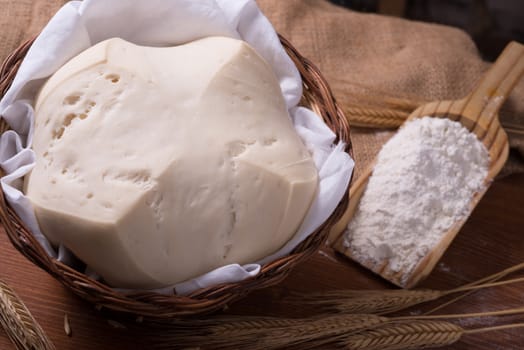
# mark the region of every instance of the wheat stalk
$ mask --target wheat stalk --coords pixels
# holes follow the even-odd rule
[[[232,317],[223,317],[192,323],[192,327],[176,325],[162,331],[154,330],[155,334],[162,334],[155,349],[170,349],[174,343],[181,347],[187,347],[204,344],[210,348],[217,349],[228,348],[257,350],[261,349],[277,349],[298,346],[302,349],[316,348],[339,341],[348,334],[375,326],[380,323],[387,322],[387,318],[374,315],[355,315],[333,315],[320,317],[291,319],[283,318],[258,318],[242,316]]]
[[[479,289],[489,288],[516,283],[523,282],[524,278],[517,278],[508,280],[500,281],[499,280],[514,272],[524,269],[524,263],[521,263],[479,280],[453,289],[441,291],[437,290],[340,290],[312,293],[294,293],[285,300],[293,304],[312,305],[325,312],[359,313],[363,314],[365,313],[383,315],[406,309],[412,306],[438,299],[451,294],[462,293],[461,295],[429,311],[428,314],[459,300],[463,297]]]
[[[434,308],[426,312],[426,314],[431,314],[451,304],[456,302],[469,295],[473,293],[475,290],[520,282],[520,279],[516,279],[496,282],[514,272],[521,271],[524,267],[524,263],[520,263],[515,265],[496,273],[476,281],[454,289],[448,291],[446,294],[463,293],[458,296],[446,302],[441,304]]]
[[[335,342],[340,338],[349,333],[376,326],[376,325],[386,321],[388,319],[374,315],[361,315],[356,314],[352,315],[337,315],[313,319],[296,325],[279,330],[274,329],[266,334],[258,340],[261,349],[295,346],[300,345],[301,349],[308,348],[317,348],[322,345]]]
[[[0,322],[10,339],[18,350],[55,350],[55,347],[47,337],[44,332],[24,304],[13,290],[4,282],[0,280]]]
[[[182,348],[200,347],[214,349],[241,349],[262,350],[295,348],[300,349],[316,349],[328,346],[353,350],[382,350],[434,348],[452,344],[466,335],[515,328],[524,328],[524,324],[518,323],[471,329],[465,329],[453,323],[440,319],[453,319],[474,317],[512,315],[524,313],[524,308],[479,313],[447,315],[399,317],[388,318],[375,315],[339,315],[300,319],[258,318],[242,316],[201,320],[195,322],[176,324],[174,328],[154,331],[157,342],[153,349],[171,349],[175,346]]]
[[[263,318],[239,316],[183,321],[172,323],[170,328],[162,332],[155,331],[159,342],[157,349],[171,349],[175,343],[179,347],[203,346],[215,349],[267,349],[298,348],[302,349],[321,348],[327,345],[346,347],[350,349],[410,349],[448,345],[458,340],[463,335],[524,326],[520,324],[513,324],[477,329],[465,330],[447,320],[462,318],[524,314],[524,308],[519,308],[478,313],[447,315],[404,316],[389,318],[380,315],[402,310],[408,307],[439,298],[454,293],[465,293],[479,289],[522,282],[523,278],[501,281],[503,277],[524,268],[524,264],[519,264],[500,272],[463,286],[445,291],[425,290],[348,290],[293,295],[285,301],[301,305],[308,304],[315,307],[317,311],[337,312],[337,315],[308,318]]]
[[[309,349],[331,347],[363,350],[394,349],[418,349],[448,345],[457,341],[464,335],[514,328],[524,328],[522,323],[509,324],[473,329],[464,329],[448,320],[494,316],[524,315],[524,308],[518,308],[477,313],[438,315],[387,317],[369,314],[344,314],[307,318],[288,319],[284,318],[258,318],[247,316],[222,317],[179,322],[171,324],[168,328],[154,330],[156,341],[155,349],[172,349],[174,345],[184,348],[199,346],[214,349],[250,349],[254,350],[271,349]]]
[[[390,319],[390,322],[384,322],[371,329],[369,329],[350,335],[344,339],[343,345],[350,350],[394,350],[436,348],[452,344],[458,341],[465,335],[469,335],[509,329],[524,328],[524,323],[518,323],[472,329],[465,329],[452,323],[445,321],[422,319],[403,320],[397,319]],[[463,315],[450,315],[458,317],[471,317],[465,314]]]
[[[459,340],[464,333],[464,329],[452,323],[443,321],[412,321],[408,322],[397,322],[380,325],[373,329],[367,330],[347,337],[344,341],[348,349],[355,350],[384,350],[407,349],[418,349],[434,347],[440,347],[454,343]]]
[[[445,295],[446,291],[428,290],[341,290],[307,294],[296,294],[288,299],[291,302],[296,303],[313,305],[321,307],[325,311],[336,311],[346,313],[370,313],[382,315],[405,309],[412,306],[437,299]]]

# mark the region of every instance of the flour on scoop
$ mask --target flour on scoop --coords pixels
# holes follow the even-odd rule
[[[418,264],[441,239],[454,223],[468,215],[470,208],[469,204],[474,194],[482,189],[488,171],[489,157],[487,150],[477,137],[457,122],[446,119],[423,117],[409,122],[389,141],[384,146],[377,157],[377,163],[358,208],[345,234],[344,244],[354,259],[361,262],[371,262],[373,266],[388,261],[390,270],[396,272],[405,271],[404,277],[409,276]]]

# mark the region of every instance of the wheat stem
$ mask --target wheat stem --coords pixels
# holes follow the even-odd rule
[[[466,292],[446,302],[441,304],[434,308],[426,312],[425,311],[425,315],[429,315],[462,299],[471,294],[477,289],[479,289],[509,284],[519,282],[522,280],[520,279],[516,279],[505,281],[495,282],[514,272],[524,269],[524,263],[520,263],[494,274],[473,282],[457,288],[447,291],[446,294],[447,295],[454,293],[466,291]]]
[[[495,331],[518,328],[524,328],[524,323],[513,323],[515,324],[510,324],[504,325],[485,327],[481,328],[471,329],[465,330],[464,334],[472,334],[489,332],[494,331]]]
[[[524,308],[512,308],[514,309],[501,310],[485,312],[458,314],[431,315],[407,316],[403,316],[395,317],[394,320],[430,320],[447,319],[470,318],[478,317],[499,316],[504,316],[520,314],[524,314]]]
[[[424,315],[430,315],[456,302],[457,302],[462,299],[469,295],[473,294],[476,290],[470,290],[456,297],[455,297],[448,301],[440,304],[437,306],[424,313]],[[451,293],[447,293],[446,295],[450,294]]]
[[[524,277],[520,277],[522,278],[516,278],[502,281],[487,283],[476,285],[459,287],[449,291],[449,293],[455,293],[467,291],[472,291],[480,289],[488,288],[493,287],[505,285],[522,282],[524,282]]]
[[[464,288],[469,286],[473,286],[485,283],[493,282],[498,280],[514,272],[524,269],[524,262],[523,262],[510,267],[499,272],[488,276],[460,287],[458,288]],[[452,292],[453,290],[449,291]]]
[[[524,278],[516,278],[514,279],[508,280],[475,285],[467,285],[450,290],[444,293],[444,295],[448,295],[454,293],[459,293],[461,292],[464,293],[450,300],[435,307],[424,313],[425,315],[429,315],[450,305],[470,295],[476,291],[476,290],[493,287],[507,285],[524,281]],[[500,278],[505,276],[501,276]]]

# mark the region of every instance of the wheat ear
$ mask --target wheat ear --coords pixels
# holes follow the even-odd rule
[[[55,350],[55,348],[42,329],[33,317],[27,308],[15,292],[4,282],[0,280],[0,322],[10,339],[18,350]]]
[[[433,347],[440,347],[454,343],[459,340],[464,333],[462,328],[452,323],[443,321],[412,321],[410,322],[395,322],[377,326],[373,329],[368,330],[349,336],[344,341],[348,349],[355,350],[376,350],[419,349]]]
[[[372,313],[382,315],[405,309],[411,306],[438,299],[443,296],[447,292],[434,290],[340,290],[317,293],[305,294],[295,294],[288,299],[291,302],[299,304],[308,304],[320,307],[326,311],[336,311],[346,313]]]
[[[162,334],[157,339],[157,345],[154,349],[169,349],[172,344],[182,347],[189,347],[198,344],[204,344],[213,349],[247,349],[254,350],[287,348],[294,346],[303,349],[310,349],[336,343],[351,333],[370,328],[387,321],[386,318],[374,315],[335,315],[311,318],[295,319],[267,318],[257,318],[241,316],[236,317],[218,318],[202,322],[198,322],[191,327],[172,327],[164,332],[155,330],[155,334]]]

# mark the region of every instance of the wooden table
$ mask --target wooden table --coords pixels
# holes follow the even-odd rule
[[[91,305],[76,297],[44,272],[30,263],[12,247],[4,232],[0,232],[0,277],[12,286],[21,297],[58,349],[95,349],[99,350],[150,349],[152,339],[143,334],[144,325],[142,331],[131,324],[125,329],[115,329],[107,319],[119,319],[117,315],[99,312]],[[498,180],[494,183],[432,274],[421,286],[430,288],[446,289],[472,281],[524,261],[524,173]],[[281,302],[281,296],[291,291],[313,291],[344,288],[351,289],[393,288],[386,283],[354,263],[324,248],[321,252],[299,267],[280,285],[254,293],[232,306],[229,312],[254,315],[295,316],[301,311]],[[475,312],[521,307],[524,303],[524,283],[511,286],[493,288],[477,292],[463,300],[444,309],[444,313]],[[446,349],[524,349],[524,332],[521,328],[465,337],[458,343]],[[471,319],[458,323],[464,327],[481,327],[509,321],[524,321],[523,317]],[[5,333],[0,329],[0,350],[14,349]],[[71,337],[66,336],[63,327],[64,314],[68,314],[73,333]]]

